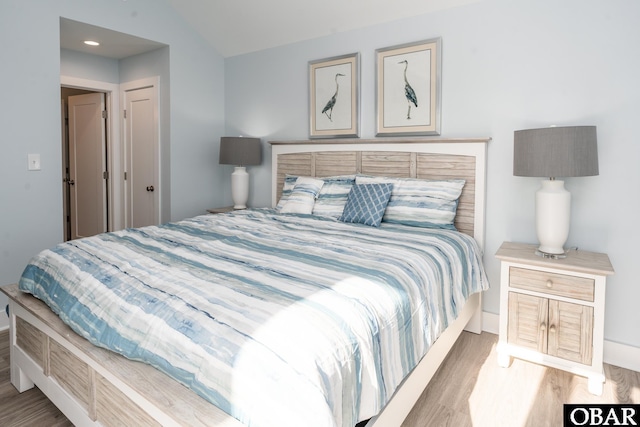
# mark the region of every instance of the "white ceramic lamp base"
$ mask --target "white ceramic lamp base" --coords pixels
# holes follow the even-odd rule
[[[536,192],[536,226],[538,239],[540,244],[538,250],[543,256],[562,257],[565,255],[564,246],[569,234],[570,222],[570,211],[571,195],[564,187],[564,181],[560,180],[543,180],[541,189]]]
[[[246,168],[241,166],[236,166],[232,175],[232,197],[234,204],[234,209],[246,209],[247,205],[249,190],[249,175],[246,170]]]

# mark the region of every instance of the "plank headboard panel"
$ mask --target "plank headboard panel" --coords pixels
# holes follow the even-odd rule
[[[339,140],[297,141],[271,141],[272,151],[272,203],[274,207],[281,196],[285,175],[292,175],[321,177],[361,173],[367,175],[429,179],[441,179],[462,178],[466,180],[458,207],[455,224],[458,230],[474,237],[482,249],[484,245],[484,214],[486,159],[486,148],[489,138],[465,139],[444,139],[410,138],[408,139]]]

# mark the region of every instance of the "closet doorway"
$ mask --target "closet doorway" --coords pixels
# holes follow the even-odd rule
[[[92,236],[109,230],[108,187],[107,183],[109,175],[108,165],[107,130],[107,112],[105,100],[106,93],[61,87],[63,121],[62,126],[63,178],[64,225],[65,240]]]

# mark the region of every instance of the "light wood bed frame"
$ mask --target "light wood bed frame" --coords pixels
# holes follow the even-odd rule
[[[42,302],[18,290],[17,284],[0,288],[9,297],[11,381],[20,393],[37,385],[47,396],[75,425],[206,426],[240,427],[242,424],[182,385],[149,365],[129,360],[113,352],[94,346],[71,330]],[[459,204],[456,224],[460,230],[475,237],[482,249],[484,244],[484,209],[486,146],[489,139],[415,139],[336,140],[283,142],[272,142],[273,202],[275,207],[286,174],[321,176],[357,173],[425,178],[463,177],[468,180]],[[368,426],[400,426],[464,327],[479,334],[481,327],[481,297],[476,293],[466,304],[458,320],[441,335],[414,371],[407,377],[383,411],[369,422]]]

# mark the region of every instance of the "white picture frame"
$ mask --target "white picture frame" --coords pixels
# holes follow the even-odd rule
[[[441,109],[441,70],[442,42],[441,38],[427,40],[385,48],[376,50],[376,80],[377,136],[410,135],[440,135]]]
[[[325,59],[309,61],[310,123],[310,138],[359,137],[359,52]]]

